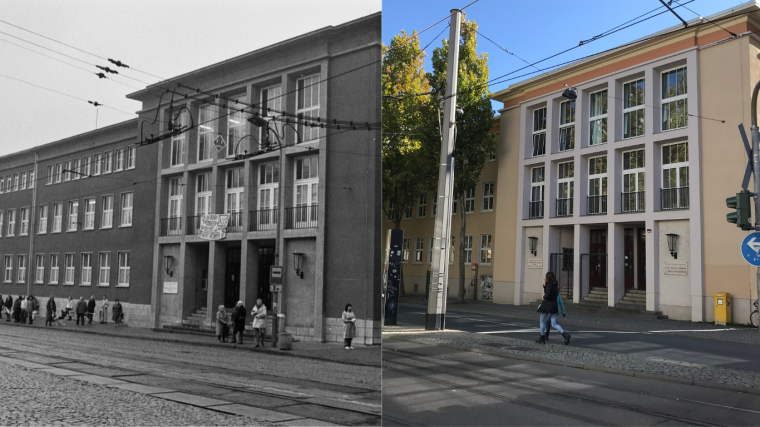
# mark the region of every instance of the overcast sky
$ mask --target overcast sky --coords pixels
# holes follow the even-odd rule
[[[228,59],[326,26],[344,23],[381,10],[381,0],[214,0],[118,0],[106,1],[0,0],[0,32],[0,156],[92,130],[96,127],[96,108],[82,100],[91,100],[124,112],[98,107],[97,128],[133,118],[140,104],[124,96],[143,87],[147,84],[124,77],[129,76],[151,84],[160,80],[133,70],[138,69],[163,78],[168,78]],[[118,68],[106,61],[12,26],[20,27],[102,57],[120,60],[134,69]],[[100,79],[93,73],[101,71],[88,63],[111,67],[121,74],[110,79]],[[13,80],[7,77],[18,79],[83,99],[79,100]],[[29,49],[53,57],[59,61],[28,51]],[[26,41],[48,48],[52,51],[30,44]],[[59,52],[86,62],[63,56]]]

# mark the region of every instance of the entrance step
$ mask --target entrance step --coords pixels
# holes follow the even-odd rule
[[[651,312],[646,310],[646,291],[642,290],[627,290],[624,298],[619,301],[615,307],[608,307],[608,288],[590,288],[589,294],[577,304],[572,302],[572,297],[567,298],[566,294],[562,294],[563,302],[568,313],[595,314],[599,315],[653,319],[667,319],[669,316],[663,315],[661,311]],[[536,307],[543,301],[539,299],[528,305]]]

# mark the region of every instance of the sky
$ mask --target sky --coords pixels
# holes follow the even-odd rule
[[[45,0],[1,0],[0,6],[0,62],[0,156],[90,131],[136,117],[140,103],[127,99],[126,95],[159,81],[155,76],[170,78],[327,26],[336,25],[381,11],[382,0],[160,0],[79,0],[73,1]],[[102,80],[93,73],[101,72],[94,65],[107,66],[121,73]],[[106,58],[119,60],[128,65],[130,69],[114,67]],[[18,28],[23,28],[74,47],[68,47]],[[19,79],[66,95],[22,83]],[[86,101],[95,101],[104,105],[96,108]]]
[[[502,47],[531,63],[578,45],[581,40],[588,40],[634,18],[660,7],[662,11],[667,11],[658,0],[543,0],[539,1],[509,0],[480,0],[464,9],[467,19],[476,21],[480,33],[497,43],[499,47],[478,35],[478,51],[487,53],[491,79],[506,74],[528,64],[500,49]],[[430,60],[433,50],[441,45],[441,40],[449,37],[448,18],[451,9],[461,9],[473,0],[384,0],[383,5],[383,43],[389,44],[392,38],[402,30],[410,33],[414,30],[421,31],[443,18],[448,19],[420,34],[420,44],[422,48],[432,42],[427,50],[426,71],[432,71]],[[557,64],[602,51],[682,23],[673,14],[667,12],[648,20],[582,46],[538,65],[540,67]],[[671,6],[675,8],[679,2],[692,11],[681,8],[673,9],[687,21],[701,16],[706,16],[744,4],[743,0],[677,0]],[[531,77],[528,76],[489,87],[492,93],[506,88],[510,85]],[[493,109],[499,110],[501,103],[492,101]],[[530,69],[514,74],[519,75],[536,69]]]

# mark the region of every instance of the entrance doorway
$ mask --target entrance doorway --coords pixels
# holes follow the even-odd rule
[[[635,273],[634,275],[636,260],[634,257],[634,241],[635,229],[631,228],[624,229],[624,265],[625,289],[633,289],[634,287]]]
[[[629,289],[646,290],[646,247],[645,242],[646,230],[643,228],[628,228],[624,230],[624,253],[625,289]]]
[[[258,289],[258,298],[262,299],[263,303],[268,309],[272,310],[272,295],[270,291],[270,268],[274,263],[274,247],[260,247],[258,250],[258,275],[257,279]]]
[[[640,290],[646,290],[646,244],[645,240],[646,236],[646,230],[643,228],[639,228],[637,231],[637,268],[638,272],[637,289]]]
[[[607,287],[606,259],[607,239],[607,230],[590,230],[589,267],[589,287]]]
[[[240,280],[241,258],[241,248],[228,248],[226,255],[225,284],[225,290],[224,303],[225,307],[235,307],[239,300],[240,292]]]

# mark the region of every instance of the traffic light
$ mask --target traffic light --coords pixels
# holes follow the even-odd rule
[[[751,223],[751,199],[752,193],[746,190],[742,190],[740,193],[736,193],[735,197],[726,198],[726,204],[728,208],[735,209],[735,213],[726,214],[727,222],[735,224],[743,230],[755,230]]]

